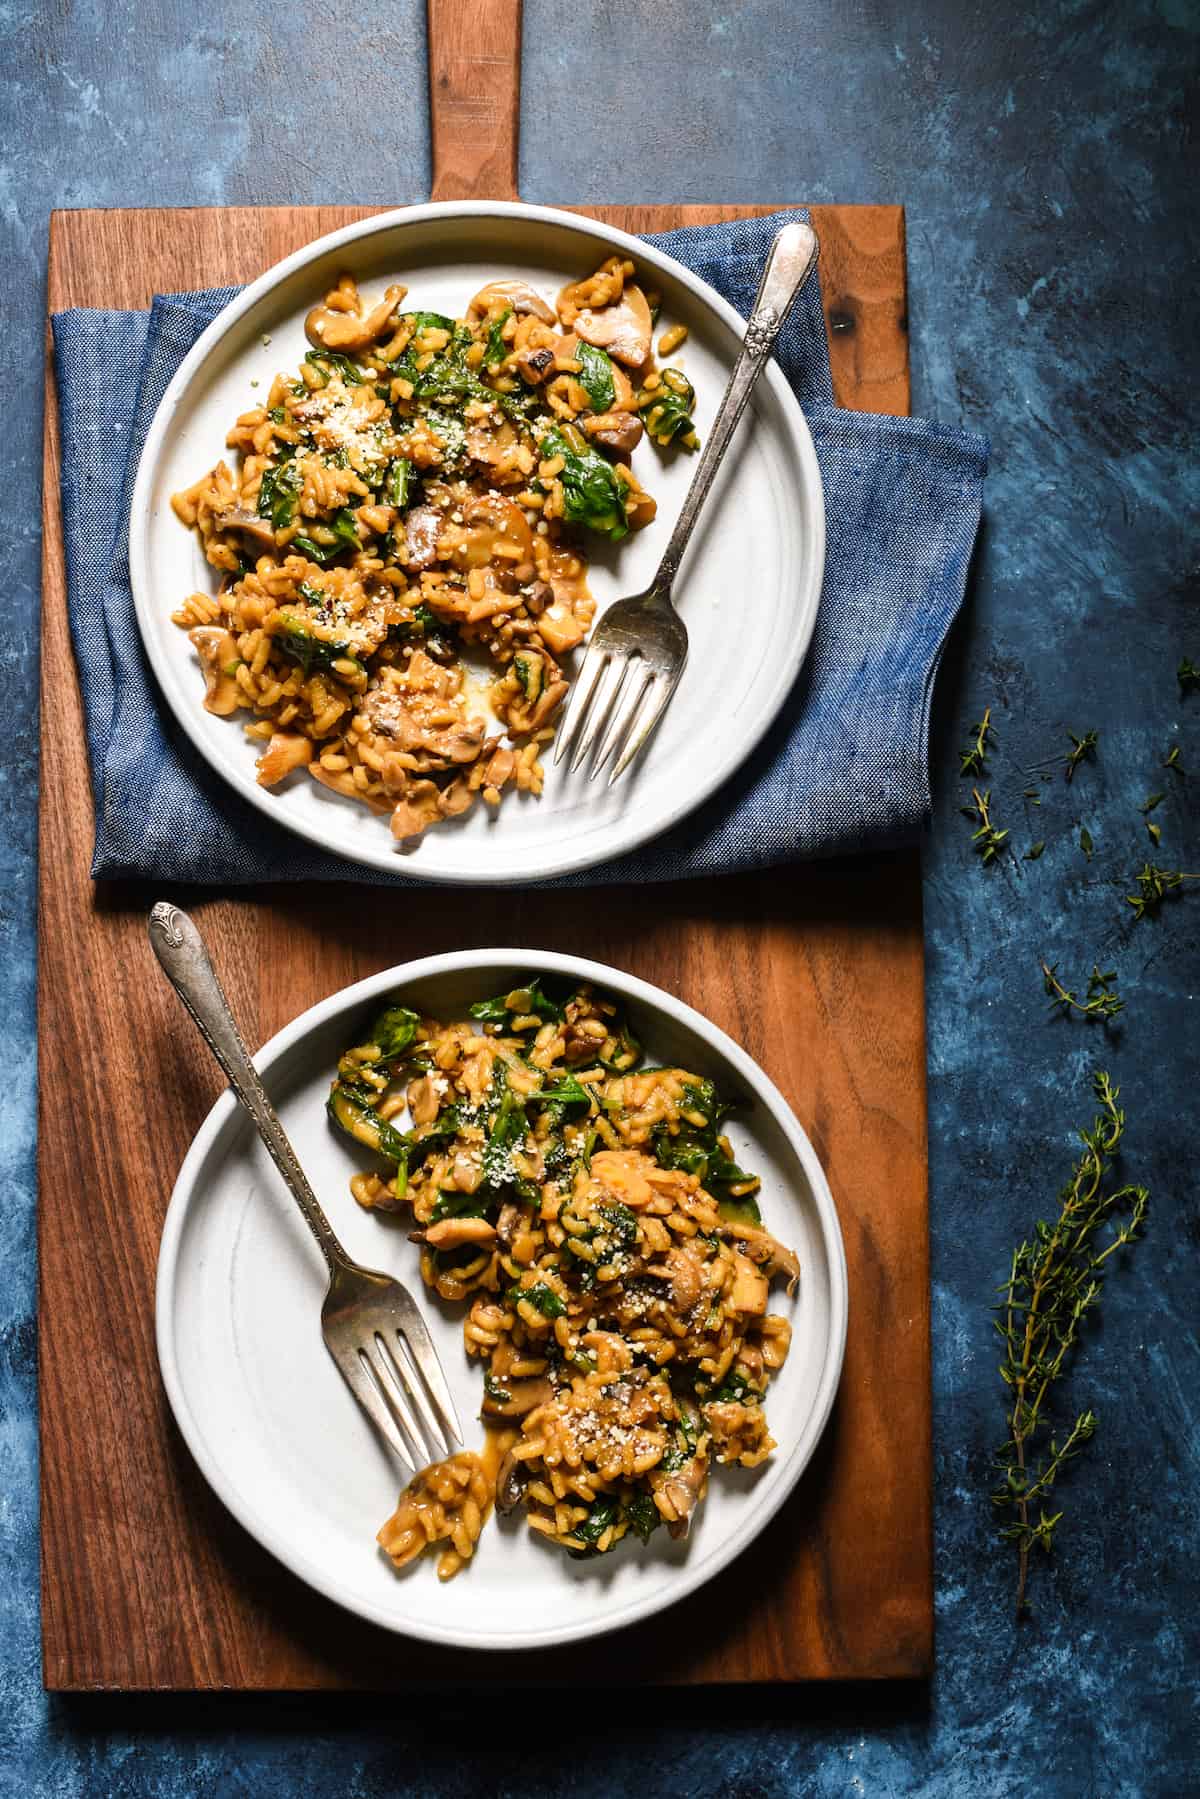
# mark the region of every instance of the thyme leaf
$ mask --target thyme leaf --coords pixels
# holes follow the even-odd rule
[[[1177,677],[1181,692],[1195,691],[1200,688],[1200,669],[1186,657],[1180,660],[1177,670]]]

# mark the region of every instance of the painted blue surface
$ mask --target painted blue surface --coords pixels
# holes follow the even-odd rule
[[[1135,928],[1121,898],[1150,845],[1137,805],[1163,789],[1161,862],[1197,869],[1200,695],[1180,697],[1173,671],[1182,653],[1200,661],[1196,605],[1195,210],[1183,181],[1199,15],[1191,0],[990,7],[965,0],[847,6],[828,0],[662,0],[654,7],[527,0],[522,190],[529,199],[903,199],[908,211],[916,408],[988,430],[995,452],[973,605],[946,662],[938,698],[938,816],[927,860],[937,1482],[938,1672],[929,1690],[658,1699],[572,1707],[509,1750],[511,1724],[469,1731],[455,1702],[49,1702],[40,1694],[37,1646],[33,1286],[33,806],[41,332],[46,220],[51,206],[286,200],[404,202],[427,192],[421,10],[414,0],[284,9],[80,4],[54,9],[2,4],[1,335],[7,547],[0,681],[10,731],[0,776],[0,950],[7,979],[1,1035],[0,1222],[6,1247],[0,1307],[0,1790],[49,1795],[610,1793],[645,1784],[662,1794],[1182,1794],[1196,1789],[1200,1582],[1200,1355],[1195,1334],[1198,892]],[[1059,1559],[1037,1575],[1035,1620],[1018,1633],[1009,1618],[1011,1571],[989,1535],[987,1458],[1001,1417],[987,1302],[1013,1240],[1049,1207],[1071,1160],[1070,1125],[1088,1118],[1087,1072],[1109,1065],[1129,1105],[1128,1172],[1153,1190],[1149,1235],[1114,1281],[1072,1388],[1102,1419],[1086,1464],[1060,1494],[1069,1511]],[[1001,732],[991,786],[1018,849],[1044,838],[1042,860],[983,871],[970,856],[954,751],[988,702]],[[1119,969],[1128,1007],[1119,1032],[1045,1018],[1035,964],[1045,953],[1078,983],[1095,959]],[[1101,729],[1099,760],[1025,812],[1022,770],[1088,727]],[[1185,783],[1159,767],[1173,743],[1197,773]],[[1083,823],[1096,841],[1090,863],[1076,845]]]

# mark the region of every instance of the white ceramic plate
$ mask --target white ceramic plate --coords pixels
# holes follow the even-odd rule
[[[204,1476],[241,1523],[293,1572],[348,1609],[388,1629],[433,1641],[492,1650],[542,1646],[591,1636],[657,1612],[710,1579],[758,1534],[789,1494],[811,1456],[829,1414],[841,1369],[848,1311],[845,1260],[835,1208],[816,1154],[776,1087],[733,1041],[667,993],[603,965],[548,952],[489,950],[428,958],[372,977],[320,1003],[271,1040],[255,1061],[331,1221],[353,1257],[403,1278],[420,1298],[471,1446],[480,1442],[481,1374],[462,1348],[463,1307],[443,1305],[424,1290],[406,1224],[360,1211],[347,1188],[359,1161],[325,1121],[324,1104],[339,1053],[360,1034],[380,996],[398,994],[443,1017],[479,996],[511,988],[535,970],[592,982],[622,997],[651,1058],[676,1061],[751,1101],[730,1124],[737,1158],[761,1174],[764,1220],[799,1255],[804,1273],[794,1299],[774,1286],[771,1307],[787,1312],[794,1332],[789,1358],[770,1386],[767,1415],[780,1448],[756,1471],[716,1469],[690,1538],[678,1544],[659,1531],[645,1549],[631,1538],[603,1559],[576,1562],[531,1533],[521,1517],[488,1521],[472,1566],[443,1587],[429,1555],[398,1576],[374,1542],[406,1475],[373,1434],[325,1350],[318,1326],[327,1270],[294,1204],[229,1092],[214,1105],[184,1162],[168,1210],[157,1271],[157,1341],[164,1383],[180,1428]]]
[[[423,879],[484,884],[551,878],[618,856],[661,833],[710,795],[751,753],[783,703],[805,656],[814,626],[824,564],[824,499],[813,445],[798,404],[777,367],[768,368],[728,457],[675,587],[691,643],[682,683],[649,750],[613,790],[553,768],[541,800],[512,795],[495,815],[480,805],[463,819],[427,832],[414,848],[398,849],[383,818],[302,776],[271,793],[255,783],[255,749],[235,721],[213,717],[202,709],[203,680],[192,647],[169,613],[188,592],[215,590],[214,572],[170,509],[170,496],[216,463],[232,419],[260,400],[276,371],[296,366],[304,353],[303,316],[343,269],[350,269],[372,299],[394,278],[409,284],[411,305],[460,314],[484,280],[497,274],[524,278],[549,297],[616,251],[634,257],[664,297],[663,320],[686,323],[691,336],[677,358],[697,390],[697,423],[702,435],[712,419],[743,332],[743,322],[720,296],[679,264],[627,234],[566,214],[532,206],[466,202],[415,207],[380,216],[324,237],[267,272],[219,315],[188,354],[164,395],[141,458],[132,504],[130,550],[132,585],[142,638],[166,703],[199,752],[249,803],[302,836],[359,863]],[[644,443],[634,464],[660,504],[655,525],[615,546],[589,540],[591,586],[600,607],[649,584],[689,481],[694,459],[659,454]]]

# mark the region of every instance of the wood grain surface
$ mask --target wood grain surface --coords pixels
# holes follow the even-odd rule
[[[693,1003],[747,1047],[784,1091],[824,1162],[840,1213],[850,1270],[850,1325],[844,1376],[831,1424],[798,1490],[752,1549],[708,1587],[655,1621],[571,1650],[498,1660],[406,1642],[352,1619],[287,1573],[244,1533],[207,1489],[173,1426],[158,1377],[152,1316],[155,1263],[165,1206],[187,1144],[219,1090],[219,1077],[153,963],[144,928],[148,888],[91,884],[88,866],[93,827],[81,711],[69,640],[58,497],[58,447],[52,387],[47,392],[44,527],[40,949],[40,1365],[44,1681],[53,1690],[399,1688],[423,1681],[684,1683],[922,1676],[932,1663],[931,1455],[923,973],[919,871],[916,853],[811,865],[759,877],[560,895],[442,890],[394,895],[360,887],[272,888],[231,898],[180,892],[209,937],[247,1038],[259,1043],[319,997],[411,954],[501,943],[582,953],[630,970]],[[315,236],[364,215],[362,208],[56,213],[50,232],[49,306],[146,306],[154,292],[246,280]],[[903,218],[898,208],[815,208],[838,399],[870,410],[905,410]],[[585,209],[630,231],[661,230],[753,209],[603,206]],[[469,112],[458,108],[435,134],[440,182],[474,183]],[[491,95],[490,181],[512,112]],[[451,47],[434,45],[434,82],[465,80]]]

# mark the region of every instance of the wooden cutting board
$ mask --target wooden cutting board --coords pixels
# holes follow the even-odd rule
[[[782,1088],[821,1155],[840,1211],[850,1272],[850,1325],[844,1375],[832,1422],[797,1492],[751,1550],[710,1585],[660,1618],[595,1643],[527,1657],[476,1656],[403,1641],[358,1621],[307,1589],[254,1543],[209,1492],[173,1426],[158,1378],[153,1321],[154,1266],[166,1202],[187,1145],[219,1090],[219,1077],[152,961],[143,920],[157,889],[90,882],[91,807],[81,710],[69,639],[59,506],[57,426],[51,386],[46,411],[40,922],[40,1367],[44,1680],[51,1690],[399,1688],[420,1681],[610,1680],[623,1685],[922,1676],[932,1662],[931,1427],[922,926],[917,852],[668,886],[562,894],[273,887],[234,896],[180,892],[209,937],[248,1039],[258,1043],[328,992],[415,953],[497,944],[565,950],[613,963],[679,994],[740,1040]],[[50,229],[49,307],[145,307],[155,292],[248,280],[313,237],[365,215],[362,208],[57,212]],[[515,194],[517,0],[479,8],[436,0],[430,6],[435,198]],[[843,406],[907,411],[903,215],[899,208],[814,207],[836,392]],[[630,231],[656,231],[769,208],[657,206],[581,208]]]

